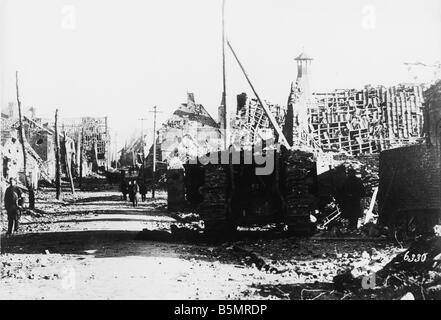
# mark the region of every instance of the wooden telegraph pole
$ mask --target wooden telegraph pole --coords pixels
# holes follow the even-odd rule
[[[22,119],[21,103],[19,94],[18,75],[18,71],[16,71],[16,91],[17,101],[19,116],[19,136],[20,142],[22,146],[23,158],[23,164],[25,180],[25,183],[28,190],[29,196],[29,208],[34,210],[35,206],[35,196],[32,183],[29,183],[27,175],[27,157],[25,145],[24,131]]]
[[[222,54],[223,82],[222,105],[223,110],[221,122],[221,128],[224,132],[223,146],[226,153],[227,149],[228,150],[230,142],[229,121],[227,105],[226,72],[226,46],[227,38],[226,34],[225,9],[226,0],[222,0]],[[232,197],[236,188],[234,176],[234,168],[233,163],[229,160],[229,164],[230,182],[232,191],[228,199],[228,208],[229,212],[232,212]]]
[[[225,19],[225,0],[223,0],[222,5],[222,62],[223,80],[222,105],[223,109],[221,123],[221,130],[223,130],[224,137],[223,141],[224,147],[225,151],[228,147],[229,139],[229,135],[227,134],[228,126],[227,119],[228,119],[227,115],[226,82],[226,60],[225,56],[226,46],[226,42]]]
[[[145,120],[149,120],[146,118],[142,118],[138,119],[141,121],[141,138],[142,156],[142,162],[141,166],[142,174],[144,174],[144,170],[145,154],[144,150],[145,148],[144,129],[144,128],[143,124]]]
[[[156,121],[157,117],[156,117],[158,112],[157,110],[157,106],[154,106],[154,110],[149,112],[153,112],[154,114],[153,136],[153,159],[152,178],[152,197],[154,200],[155,196],[155,192],[156,174]]]
[[[60,201],[61,191],[61,181],[60,154],[60,144],[58,132],[58,109],[56,109],[55,116],[55,150],[56,170],[55,182],[56,188],[56,199]]]
[[[115,130],[115,140],[114,145],[115,143],[114,152],[115,164],[115,168],[118,169],[118,164],[119,160],[118,155],[119,154],[118,151],[118,145],[117,141],[118,137],[118,133]]]
[[[83,168],[83,156],[84,148],[83,144],[84,140],[84,127],[82,127],[81,132],[80,143],[79,154],[80,152],[79,171],[79,185],[80,191],[82,188]]]

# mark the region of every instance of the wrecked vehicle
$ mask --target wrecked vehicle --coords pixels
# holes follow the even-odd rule
[[[317,207],[316,191],[317,187],[317,172],[315,159],[313,154],[305,151],[297,150],[290,150],[281,146],[280,150],[264,150],[260,153],[255,150],[226,151],[214,152],[204,157],[199,157],[188,162],[185,166],[185,182],[186,198],[194,207],[204,222],[205,232],[218,234],[234,231],[239,226],[261,226],[271,223],[286,223],[289,231],[298,234],[309,234],[313,231],[314,227],[310,220],[310,214],[314,213]]]

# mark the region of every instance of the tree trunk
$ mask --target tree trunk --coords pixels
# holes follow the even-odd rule
[[[29,183],[27,175],[27,157],[25,145],[24,132],[23,124],[22,120],[21,103],[19,95],[18,74],[18,70],[16,73],[16,87],[17,101],[19,116],[19,136],[20,142],[22,146],[23,158],[23,164],[25,179],[25,184],[28,190],[29,196],[29,208],[34,210],[35,206],[35,196],[32,183]]]
[[[58,132],[58,109],[56,109],[55,116],[55,148],[56,168],[56,175],[55,179],[56,179],[55,183],[56,187],[56,199],[60,201],[61,191],[61,181],[60,154],[60,144]]]
[[[98,173],[99,169],[98,157],[97,142],[95,138],[93,141],[93,163],[92,170],[97,173]]]
[[[71,190],[71,191],[73,195],[75,194],[75,190],[73,180],[73,174],[71,168],[71,162],[68,156],[67,141],[66,133],[64,130],[63,136],[64,148],[64,152],[66,167],[66,172],[69,179]]]

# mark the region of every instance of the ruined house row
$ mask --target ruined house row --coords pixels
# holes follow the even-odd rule
[[[424,107],[423,88],[419,86],[402,84],[397,86],[387,87],[382,86],[374,87],[367,87],[361,90],[349,89],[323,93],[313,93],[307,98],[302,97],[304,94],[298,85],[293,85],[289,96],[287,108],[267,103],[282,128],[290,116],[288,110],[292,109],[293,145],[305,144],[312,145],[324,151],[345,152],[352,155],[363,154],[373,154],[393,147],[420,142],[423,136],[424,114]],[[237,115],[233,126],[243,128],[255,132],[264,128],[269,129],[270,125],[263,109],[255,99],[250,99],[244,94],[240,94],[237,99],[243,103],[238,105]]]
[[[89,175],[95,168],[104,167],[108,160],[107,153],[109,141],[107,133],[107,126],[100,126],[96,124],[104,121],[100,118],[81,118],[77,119],[64,119],[59,126],[58,137],[60,143],[61,163],[61,174],[67,177],[67,170],[70,169],[74,176],[79,176],[81,165],[83,175]],[[38,187],[38,181],[46,181],[51,183],[55,180],[56,156],[54,121],[46,119],[29,116],[23,116],[23,123],[25,146],[27,162],[27,170],[26,174],[34,187]],[[23,171],[23,153],[19,138],[19,122],[14,113],[8,112],[2,113],[1,142],[2,164],[2,178],[3,184],[11,177],[17,178],[20,184],[25,185],[25,175]],[[84,158],[81,162],[81,153]]]
[[[289,116],[289,109],[292,108],[293,135],[294,145],[305,144],[312,145],[324,151],[344,152],[350,155],[367,154],[375,154],[387,149],[404,145],[422,142],[424,119],[424,108],[423,87],[403,84],[398,86],[386,87],[382,86],[374,87],[368,86],[361,90],[349,89],[323,93],[313,93],[307,98],[302,97],[304,93],[299,85],[292,85],[287,107],[266,102],[281,128],[285,126]],[[177,150],[182,160],[219,149],[220,141],[219,125],[208,113],[202,105],[195,103],[193,94],[189,94],[187,103],[183,103],[161,127],[158,131],[157,146],[157,159],[159,163],[168,161]],[[242,145],[251,145],[263,137],[273,134],[269,120],[259,102],[245,93],[240,93],[237,97],[236,113],[230,120],[230,142]],[[122,165],[141,165],[142,146],[141,137],[131,142],[122,152],[121,161]],[[146,166],[152,166],[152,152],[151,141],[145,145]],[[300,108],[307,111],[300,112]]]

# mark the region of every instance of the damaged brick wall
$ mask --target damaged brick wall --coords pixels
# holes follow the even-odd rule
[[[440,145],[441,127],[441,80],[435,84],[425,91],[424,95],[425,97],[425,103],[426,107],[425,132],[429,142],[434,145]]]
[[[34,132],[29,138],[29,142],[31,146],[40,157],[43,160],[44,164],[45,171],[50,179],[55,179],[55,151],[54,140],[53,136],[44,131]]]
[[[404,147],[385,151],[380,154],[380,184],[378,197],[379,201],[380,215],[380,220],[385,223],[392,222],[395,215],[399,214],[437,213],[441,212],[441,158],[440,148],[424,144]]]

